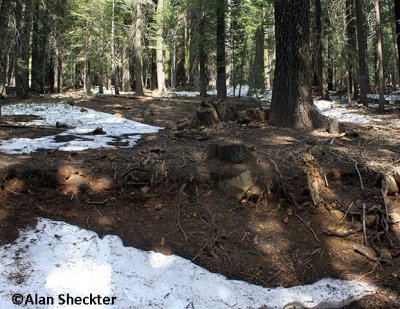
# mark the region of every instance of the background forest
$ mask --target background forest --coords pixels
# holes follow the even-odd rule
[[[275,21],[273,1],[251,0],[233,0],[227,1],[135,0],[1,0],[0,36],[2,41],[0,45],[0,92],[5,95],[5,86],[15,86],[18,97],[26,97],[29,92],[44,94],[82,88],[89,93],[95,85],[102,94],[104,88],[111,89],[117,94],[121,91],[135,91],[142,96],[144,88],[163,92],[166,88],[189,87],[199,90],[203,96],[208,88],[217,88],[219,97],[226,96],[226,84],[234,86],[248,84],[253,93],[272,87],[275,65]],[[305,3],[298,14],[309,14],[310,40],[312,53],[310,70],[314,77],[314,89],[318,95],[327,97],[327,90],[346,92],[349,98],[358,99],[361,91],[361,102],[366,104],[366,91],[377,91],[380,78],[384,88],[394,89],[399,83],[400,24],[395,22],[400,18],[400,5],[398,1],[313,0],[310,7]],[[239,86],[234,95],[241,96]],[[289,27],[292,21],[286,20]]]

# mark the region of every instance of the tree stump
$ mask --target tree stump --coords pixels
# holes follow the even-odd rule
[[[202,102],[200,108],[197,112],[196,122],[198,126],[210,126],[214,125],[219,122],[219,119],[218,114],[214,106],[209,102]]]
[[[256,109],[248,109],[244,111],[239,112],[238,116],[239,115],[238,119],[240,123],[245,123],[245,124],[254,122],[259,123],[265,123],[267,120],[267,115],[265,111],[264,110],[255,108]]]
[[[211,103],[213,107],[214,107],[217,113],[219,120],[224,122],[231,121],[235,120],[236,116],[236,109],[234,105],[230,102],[228,101],[221,101],[217,103]]]
[[[243,144],[227,144],[219,145],[215,144],[211,144],[207,146],[207,159],[217,158],[222,161],[238,164],[248,161],[250,155],[247,147]]]
[[[338,119],[336,118],[329,118],[328,121],[328,132],[331,134],[339,134],[339,128]]]

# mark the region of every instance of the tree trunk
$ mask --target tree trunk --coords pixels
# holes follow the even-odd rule
[[[378,77],[379,105],[379,111],[382,112],[384,111],[385,100],[384,96],[385,88],[384,71],[383,54],[383,42],[381,24],[381,19],[380,0],[375,0],[376,26],[377,40],[377,44],[376,51],[377,49],[378,71]]]
[[[10,0],[2,0],[1,4],[0,13],[0,38],[4,42],[0,44],[0,97],[5,94],[6,75],[7,59],[6,36],[8,29],[8,21],[9,21],[8,17],[10,5]]]
[[[156,57],[157,65],[157,83],[158,93],[160,93],[164,92],[166,87],[165,84],[164,62],[164,54],[163,50],[164,46],[163,37],[163,25],[162,23],[158,25],[157,34],[156,45],[157,53]],[[163,0],[158,0],[157,7],[157,14],[160,18],[161,17],[163,12]]]
[[[205,97],[207,96],[207,91],[206,70],[206,63],[205,42],[205,33],[204,29],[205,23],[205,17],[203,11],[201,14],[199,28],[199,43],[198,50],[199,54],[200,76],[200,96]]]
[[[265,74],[264,70],[265,66],[265,59],[264,52],[265,48],[264,39],[264,35],[265,33],[263,24],[257,28],[255,35],[255,53],[252,72],[253,78],[253,83],[252,88],[256,90],[265,90]]]
[[[217,54],[216,58],[217,62],[217,95],[219,98],[223,98],[227,96],[226,77],[225,44],[225,9],[226,5],[225,0],[217,0],[217,7],[216,11],[217,21],[216,29],[217,41]]]
[[[130,64],[130,57],[129,46],[125,45],[123,48],[122,68],[122,89],[124,92],[128,92],[131,90],[130,81],[130,68],[129,70]]]
[[[356,51],[354,50],[357,45],[356,31],[355,27],[354,6],[354,0],[346,0],[346,34],[348,43],[347,46],[347,57],[348,59],[347,64],[347,68],[350,75],[349,75],[352,97],[355,101],[358,97],[358,82],[356,73],[357,71],[355,65],[357,63],[356,56]]]
[[[324,73],[323,53],[322,32],[322,17],[321,0],[315,0],[315,8],[316,28],[315,39],[316,45],[315,47],[316,55],[315,59],[316,63],[316,78],[318,90],[315,94],[319,97],[322,97],[322,99],[329,99],[329,96],[326,84]]]
[[[119,95],[119,80],[118,67],[116,64],[115,40],[115,1],[113,0],[112,3],[112,8],[111,29],[111,55],[112,73],[112,77],[111,77],[115,92],[116,95]]]
[[[359,74],[360,94],[359,102],[365,106],[368,106],[368,99],[367,97],[369,84],[368,69],[366,59],[367,41],[365,31],[365,18],[363,10],[363,0],[355,0],[356,2],[355,8],[356,8],[357,31],[358,49]]]
[[[144,96],[143,85],[143,73],[142,68],[143,70],[142,51],[142,27],[143,21],[142,8],[140,3],[136,3],[136,27],[134,47],[135,57],[135,78],[136,94],[140,96]]]
[[[270,117],[270,121],[272,125],[283,127],[290,127],[294,129],[308,129],[322,125],[322,117],[318,112],[313,103],[311,87],[312,81],[312,71],[310,63],[310,51],[309,40],[310,36],[309,25],[309,15],[310,5],[309,0],[280,0],[275,2],[275,22],[276,44],[276,67],[274,77],[274,88],[271,106]]]
[[[59,54],[57,58],[57,91],[58,93],[62,93],[63,89],[63,63],[62,56]]]
[[[400,59],[400,2],[398,0],[394,0],[395,13],[396,27],[397,48],[398,55],[398,59]],[[398,68],[399,82],[400,84],[400,60],[399,60],[398,64]]]
[[[16,17],[17,25],[17,29],[18,33],[16,41],[16,61],[15,65],[16,77],[16,90],[18,98],[27,98],[29,91],[29,56],[30,38],[33,15],[33,10],[34,0],[24,0],[24,10],[22,13],[23,7],[21,3],[17,2],[17,19]]]

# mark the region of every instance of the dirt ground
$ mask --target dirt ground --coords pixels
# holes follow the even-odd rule
[[[243,124],[231,121],[218,124],[210,128],[189,126],[185,123],[193,118],[200,105],[200,98],[183,99],[171,98],[96,96],[91,98],[75,94],[68,94],[57,98],[30,99],[34,102],[63,102],[67,100],[76,105],[114,114],[119,113],[126,118],[166,128],[158,134],[145,136],[135,148],[100,149],[81,152],[42,151],[28,155],[0,155],[0,244],[10,243],[18,236],[18,229],[35,224],[36,218],[41,217],[64,221],[98,233],[118,235],[126,246],[180,255],[211,271],[220,273],[231,279],[238,279],[268,287],[308,284],[325,277],[365,280],[380,286],[379,292],[352,304],[347,308],[400,308],[400,242],[387,227],[379,174],[390,172],[400,161],[398,130],[378,126],[340,125],[341,132],[348,134],[336,137],[322,130],[299,132],[258,123]],[[246,146],[246,160],[242,163],[225,162],[209,155],[210,145],[239,144]],[[3,126],[0,130],[0,140],[15,137],[38,137],[54,133],[63,129],[17,128]],[[239,110],[257,106],[257,102],[246,99],[229,99]],[[363,204],[366,209],[366,233],[368,245],[363,245]],[[384,197],[390,202],[397,203],[397,195]],[[18,102],[11,99],[1,104],[12,104]],[[315,196],[314,185],[318,187],[319,196]]]

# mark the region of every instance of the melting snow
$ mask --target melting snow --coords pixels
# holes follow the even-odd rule
[[[99,308],[256,308],[263,306],[270,308],[283,308],[289,304],[295,304],[310,308],[337,308],[374,292],[376,288],[366,283],[328,279],[324,279],[312,285],[287,288],[265,288],[240,281],[229,280],[221,275],[211,273],[189,261],[175,255],[165,256],[159,253],[142,251],[134,248],[125,247],[117,236],[106,236],[101,239],[93,232],[61,222],[57,222],[46,219],[39,219],[36,229],[22,230],[19,237],[14,243],[0,247],[0,308],[16,308],[12,303],[12,294],[18,293],[24,296],[36,294],[42,297],[52,296],[55,300],[54,306],[39,306],[34,308],[67,308],[58,304],[58,295],[68,293],[74,297],[83,297],[91,294],[112,297],[116,297],[116,305],[95,306]]]
[[[66,104],[41,104],[29,103],[3,106],[1,111],[3,115],[36,115],[42,118],[40,119],[27,122],[20,122],[19,125],[29,126],[33,125],[38,126],[56,126],[57,122],[65,124],[73,129],[69,129],[57,135],[53,135],[37,138],[15,138],[0,141],[0,152],[11,154],[16,154],[31,153],[40,149],[55,149],[61,151],[82,151],[87,149],[91,149],[113,147],[112,143],[117,143],[126,147],[133,147],[143,134],[154,133],[158,132],[161,128],[144,124],[113,115],[84,108],[84,109]],[[101,127],[105,133],[104,135],[90,135],[97,127]],[[71,141],[59,142],[55,139],[64,137],[71,137],[76,138]]]

